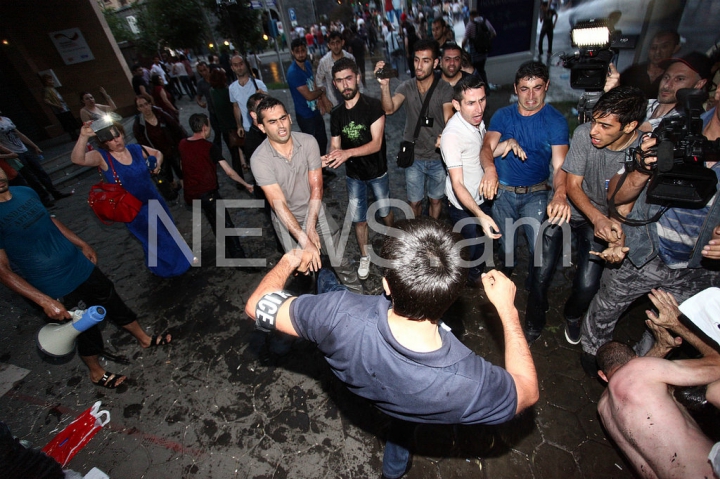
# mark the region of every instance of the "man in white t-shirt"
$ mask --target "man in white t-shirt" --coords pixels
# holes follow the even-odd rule
[[[445,193],[449,200],[448,211],[453,225],[472,217],[472,221],[462,226],[461,233],[465,239],[476,239],[484,235],[495,240],[499,235],[499,229],[490,215],[490,211],[484,211],[482,206],[484,201],[479,192],[483,171],[480,162],[480,153],[485,133],[483,118],[486,102],[485,85],[479,77],[468,76],[459,80],[454,87],[452,103],[456,112],[443,130],[440,144],[441,154],[448,171],[445,189]],[[468,273],[468,284],[476,285],[484,271],[485,241],[476,241],[477,244],[470,245],[468,259],[471,263]],[[492,255],[492,242],[487,249],[488,254]],[[482,233],[477,227],[482,227]]]

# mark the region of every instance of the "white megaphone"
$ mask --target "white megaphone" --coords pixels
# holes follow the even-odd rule
[[[54,323],[48,324],[39,330],[37,334],[36,341],[39,349],[44,353],[53,357],[62,357],[74,351],[75,347],[75,340],[78,335],[104,319],[107,311],[101,306],[93,306],[85,310],[70,311],[72,322],[60,324]]]

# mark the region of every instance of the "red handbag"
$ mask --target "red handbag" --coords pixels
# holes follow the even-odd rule
[[[124,188],[115,170],[111,155],[106,155],[101,151],[109,166],[112,170],[115,183],[109,183],[101,182],[92,186],[88,196],[88,203],[98,218],[105,224],[109,224],[112,222],[122,222],[127,223],[133,221],[142,207],[142,202],[135,197]]]
[[[44,453],[53,458],[64,468],[72,458],[96,435],[98,431],[110,421],[110,414],[107,410],[99,411],[102,402],[98,401],[90,408],[86,410],[73,421],[62,431],[55,436],[42,450]]]

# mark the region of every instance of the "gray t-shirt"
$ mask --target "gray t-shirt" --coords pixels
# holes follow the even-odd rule
[[[629,148],[637,146],[637,139],[623,151],[613,151],[606,148],[598,149],[592,145],[590,137],[591,123],[586,123],[577,127],[574,133],[569,150],[563,165],[563,170],[568,173],[583,177],[582,188],[594,207],[607,216],[608,212],[607,191],[610,179],[624,167],[625,155]],[[572,211],[572,219],[577,220],[585,219],[581,213],[570,200]]]
[[[435,145],[437,138],[442,132],[445,126],[443,104],[452,102],[452,87],[446,82],[440,80],[433,93],[426,116],[433,119],[433,127],[422,126],[414,150],[416,160],[438,159],[440,155],[436,151]],[[409,79],[400,84],[394,93],[405,96],[406,114],[406,122],[403,137],[404,141],[412,141],[419,114],[427,92],[420,96],[415,79]]]
[[[284,195],[289,209],[299,223],[303,225],[311,195],[311,191],[308,176],[309,171],[320,169],[322,165],[319,148],[317,142],[313,136],[298,132],[291,132],[293,147],[291,160],[287,160],[275,150],[267,139],[256,149],[250,160],[251,168],[256,183],[259,187],[278,184]]]

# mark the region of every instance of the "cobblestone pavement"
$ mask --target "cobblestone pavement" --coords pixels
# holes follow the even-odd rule
[[[95,219],[84,199],[96,175],[77,182],[74,197],[59,202],[53,213],[97,250],[101,269],[114,281],[119,293],[140,316],[138,321],[150,332],[171,331],[172,345],[144,350],[112,325],[104,330],[107,350],[130,358],[129,366],[102,362],[110,370],[132,378],[116,392],[93,387],[79,358],[61,364],[50,364],[40,359],[33,342],[42,321],[24,301],[0,287],[4,319],[0,324],[0,361],[30,370],[26,377],[0,398],[0,416],[17,436],[41,447],[80,413],[100,399],[113,418],[68,465],[83,474],[96,466],[114,478],[379,478],[387,418],[349,392],[332,374],[316,348],[302,341],[258,333],[242,312],[245,302],[263,275],[214,266],[215,241],[206,221],[202,225],[202,265],[175,279],[162,279],[152,276],[143,265],[142,248],[121,224],[106,226]],[[605,436],[596,414],[596,403],[604,387],[585,376],[579,364],[580,346],[569,346],[563,337],[561,309],[570,289],[571,267],[557,271],[546,332],[531,348],[542,387],[539,403],[510,423],[499,427],[419,427],[416,434],[416,455],[408,479],[443,478],[632,478],[630,469]],[[502,364],[502,336],[497,315],[481,291],[468,289],[448,314],[450,326],[468,347],[496,363]],[[250,257],[266,258],[268,268],[279,259],[269,224],[258,208],[242,208],[232,211],[236,227],[261,229],[262,235],[241,240]],[[325,186],[325,205],[337,219],[344,217],[347,199],[342,167],[336,179]],[[386,130],[390,158],[394,157],[403,130],[403,110],[388,118]],[[170,206],[178,227],[190,245],[192,214],[179,202]],[[391,195],[405,200],[404,173],[390,161]],[[524,266],[513,277],[519,286],[516,304],[522,315],[525,309]],[[220,189],[225,198],[251,199],[224,178]],[[492,92],[489,108],[491,112],[509,102],[510,91]],[[380,292],[380,273],[374,265],[364,287],[370,293]],[[183,123],[198,107],[185,99],[180,102]],[[345,253],[356,262],[359,252],[351,233]],[[293,109],[288,91],[273,91]],[[369,94],[380,95],[376,82],[368,79]]]

